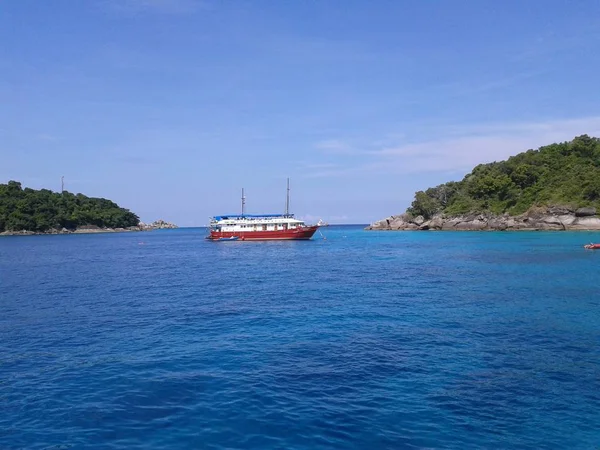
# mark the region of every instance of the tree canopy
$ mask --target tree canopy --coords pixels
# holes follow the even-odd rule
[[[0,232],[7,231],[19,231],[24,230],[42,232],[53,228],[58,229],[74,229],[81,226],[94,225],[99,227],[122,228],[138,225],[139,220],[138,216],[126,209],[120,207],[112,201],[102,198],[91,198],[81,194],[75,194],[68,192],[56,193],[46,189],[36,190],[28,188],[23,189],[20,182],[10,181],[6,184],[0,184]]]
[[[556,143],[518,154],[504,161],[478,165],[460,181],[447,183],[415,193],[415,198],[407,212],[414,215],[421,215],[427,219],[438,213],[453,215],[472,213],[486,213],[518,215],[523,213],[533,206],[547,206],[556,205],[576,207],[591,206],[600,208],[600,139],[583,135],[575,138],[571,142]]]

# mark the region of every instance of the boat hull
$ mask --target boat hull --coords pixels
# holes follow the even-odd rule
[[[280,240],[308,240],[312,237],[319,227],[317,226],[308,226],[296,229],[280,230],[262,231],[232,232],[222,231],[220,232],[211,230],[208,240],[226,240],[234,237],[238,237],[238,240],[251,241]]]
[[[584,247],[585,249],[600,250],[600,244],[586,244],[588,245],[584,245]]]

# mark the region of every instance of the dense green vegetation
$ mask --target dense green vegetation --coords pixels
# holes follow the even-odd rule
[[[478,165],[462,181],[446,183],[415,194],[415,199],[407,212],[413,215],[420,215],[430,219],[435,213],[443,213],[450,216],[471,213],[486,213],[519,215],[534,206],[548,206],[557,205],[575,207],[589,206],[600,207],[600,139],[582,135],[569,142],[557,143],[521,153],[504,161]]]
[[[24,230],[42,232],[53,228],[58,229],[74,229],[80,226],[91,225],[113,228],[135,226],[140,222],[138,216],[126,209],[121,208],[112,201],[101,198],[90,198],[80,194],[73,194],[68,192],[56,193],[46,189],[38,190],[27,188],[23,189],[21,183],[9,180],[8,184],[0,184],[0,232]]]

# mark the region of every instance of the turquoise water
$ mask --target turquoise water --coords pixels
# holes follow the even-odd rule
[[[582,244],[600,240],[599,233],[537,233],[365,232],[359,227],[329,227],[309,242],[205,242],[203,229],[123,234],[19,237],[0,238],[0,449],[127,448],[250,448],[255,449],[376,448],[551,448],[594,449],[600,447],[600,251],[585,251]]]

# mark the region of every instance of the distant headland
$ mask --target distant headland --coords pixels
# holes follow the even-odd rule
[[[142,223],[137,215],[127,209],[119,207],[115,202],[102,198],[93,198],[80,194],[75,194],[65,191],[58,193],[46,189],[36,190],[28,188],[23,189],[21,183],[14,181],[10,181],[6,184],[0,184],[0,235],[64,234],[75,233],[88,233],[142,231],[170,228],[178,228],[174,224],[159,220],[149,224]]]
[[[467,231],[490,230],[600,230],[600,139],[583,135],[568,142],[557,143],[520,153],[504,161],[478,165],[460,181],[447,183],[416,193],[414,201],[405,213],[391,216],[367,226],[366,230],[456,230]]]

